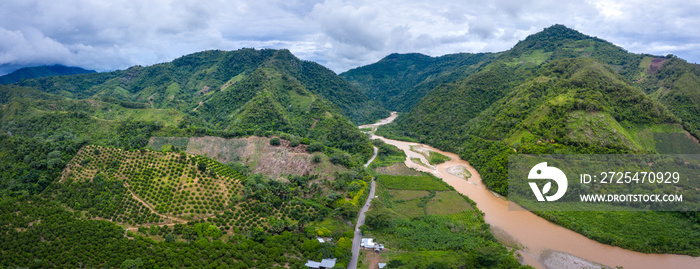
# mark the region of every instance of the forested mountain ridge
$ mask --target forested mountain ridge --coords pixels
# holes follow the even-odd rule
[[[250,78],[220,95],[236,96],[230,92],[248,90],[251,96],[244,96],[237,112],[220,116],[230,125],[202,125],[205,116],[216,117],[216,109],[207,110],[204,103],[191,115],[172,108],[148,108],[134,102],[100,98],[72,99],[26,87],[0,85],[0,237],[2,242],[0,266],[74,267],[128,267],[141,264],[144,268],[189,266],[194,267],[271,268],[275,267],[302,268],[307,259],[338,258],[338,264],[348,263],[352,232],[349,224],[355,217],[359,203],[367,194],[369,176],[359,167],[371,154],[371,143],[331,102],[308,91],[294,79],[271,68],[266,67],[253,72]],[[327,179],[320,179],[311,169],[300,175],[285,175],[280,179],[249,173],[247,166],[235,161],[224,164],[205,157],[187,154],[173,145],[158,147],[159,152],[144,148],[151,136],[205,136],[231,137],[256,135],[269,146],[287,147],[313,155],[305,161],[315,166],[347,166]],[[314,236],[334,237],[335,244],[320,244]],[[231,108],[230,104],[222,103],[215,106]],[[282,154],[280,162],[290,161]]]
[[[700,66],[672,56],[660,56],[630,53],[608,41],[586,35],[562,25],[554,25],[519,42],[511,49],[503,52],[491,54],[454,54],[437,57],[433,57],[417,54],[392,54],[376,63],[350,70],[340,75],[366,92],[368,96],[383,103],[387,108],[408,113],[420,99],[435,89],[447,86],[441,84],[459,84],[473,74],[484,69],[490,64],[497,62],[506,67],[515,68],[518,74],[511,73],[509,80],[518,80],[517,76],[528,76],[526,73],[542,64],[560,59],[579,58],[591,58],[605,64],[623,77],[626,82],[640,89],[665,106],[675,115],[679,117],[684,128],[696,137],[700,137],[700,107],[696,86],[700,80]],[[468,56],[472,61],[454,61]]]
[[[53,77],[21,81],[18,85],[0,86],[0,130],[4,136],[3,152],[8,152],[2,192],[17,194],[26,191],[33,193],[41,191],[82,145],[93,144],[131,149],[143,148],[151,135],[170,136],[200,136],[209,135],[225,137],[258,136],[283,136],[297,144],[303,141],[317,151],[322,151],[344,165],[350,167],[363,163],[372,153],[370,142],[344,114],[346,110],[359,118],[370,119],[383,116],[384,110],[331,71],[314,63],[299,60],[286,50],[263,50],[243,49],[238,51],[207,51],[184,56],[171,62],[147,67],[136,67],[112,72]],[[48,152],[17,155],[13,148],[27,143],[27,151],[43,144]],[[324,95],[329,96],[341,105],[326,99]],[[24,158],[37,154],[36,158]]]
[[[681,124],[692,133],[698,132],[692,125],[696,116],[688,111],[696,111],[700,103],[693,102],[700,94],[689,86],[682,89],[674,84],[690,85],[696,76],[692,68],[686,68],[674,82],[669,81],[674,76],[657,77],[666,65],[650,71],[651,62],[663,62],[685,66],[684,62],[674,57],[656,57],[649,55],[629,53],[603,40],[585,35],[560,25],[555,25],[520,42],[512,49],[498,54],[494,60],[464,79],[438,85],[417,103],[410,111],[397,119],[395,124],[380,128],[380,134],[411,138],[458,153],[484,172],[485,183],[493,190],[505,194],[506,161],[508,153],[547,152],[658,152],[671,153],[653,138],[656,133],[685,133]],[[646,95],[659,85],[667,86],[652,94]],[[680,106],[669,105],[671,100],[685,104]],[[678,95],[695,97],[682,100]],[[659,97],[667,93],[665,102]],[[695,151],[695,147],[689,146],[686,150]],[[670,92],[676,98],[668,98]],[[592,126],[604,127],[595,130]]]
[[[146,67],[135,66],[128,69],[104,73],[62,77],[55,77],[23,81],[18,85],[32,87],[47,92],[80,99],[98,97],[108,100],[115,99],[119,101],[140,103],[151,108],[175,108],[182,112],[186,113],[197,107],[200,101],[210,100],[213,93],[223,91],[259,69],[270,68],[293,77],[311,92],[331,101],[340,108],[342,113],[358,123],[368,123],[387,115],[387,111],[370,100],[348,83],[330,70],[315,63],[299,60],[287,50],[256,49],[242,49],[235,51],[205,51],[183,56],[170,62]]]
[[[62,65],[52,65],[50,66],[43,66],[29,67],[21,68],[10,73],[2,76],[0,76],[0,84],[10,84],[18,82],[25,79],[29,79],[40,78],[44,77],[66,75],[71,75],[89,73],[95,73],[95,70],[88,70],[78,67],[70,67]]]
[[[417,101],[439,84],[463,79],[494,58],[496,54],[488,53],[480,53],[476,54],[466,53],[450,54],[438,57],[432,57],[418,53],[402,54],[395,53],[385,57],[376,63],[352,69],[339,75],[363,90],[365,94],[391,110],[405,112],[409,111]]]
[[[577,154],[700,153],[700,144],[690,134],[697,135],[700,88],[698,83],[698,65],[690,64],[673,56],[658,56],[629,53],[611,43],[585,35],[560,25],[555,25],[525,39],[510,50],[499,53],[495,59],[464,79],[441,84],[430,91],[408,112],[398,117],[394,123],[380,127],[377,134],[400,139],[424,142],[440,149],[457,153],[476,168],[488,189],[503,195],[508,194],[508,154]],[[697,229],[687,227],[696,227],[700,217],[696,212],[561,212],[534,212],[542,217],[600,242],[647,253],[671,253],[697,255]],[[631,224],[618,225],[625,219],[633,219],[645,224],[657,223],[672,233],[642,231]],[[600,222],[601,215],[610,222]],[[692,197],[695,190],[688,190]]]

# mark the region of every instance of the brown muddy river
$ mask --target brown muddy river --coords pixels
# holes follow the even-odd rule
[[[624,249],[603,244],[585,237],[575,232],[554,224],[528,211],[508,211],[508,202],[504,199],[496,196],[483,185],[479,174],[468,162],[459,158],[456,154],[439,150],[427,145],[387,139],[380,136],[373,135],[373,139],[380,139],[403,150],[407,156],[405,164],[409,167],[436,175],[460,192],[476,202],[479,209],[485,213],[485,221],[491,225],[492,230],[497,237],[509,245],[518,244],[523,248],[517,252],[523,256],[524,262],[537,268],[587,268],[605,266],[613,268],[620,266],[627,268],[700,268],[700,258],[681,255],[665,254],[647,254]],[[424,164],[428,163],[423,154],[418,153],[416,148],[421,148],[447,155],[453,160],[435,166],[417,164],[410,158],[419,158]],[[448,168],[456,166],[464,166],[472,175],[469,181],[457,176],[448,173]],[[392,112],[392,117],[383,120],[375,124],[360,126],[360,128],[375,128],[379,125],[387,124],[396,118],[396,114]]]

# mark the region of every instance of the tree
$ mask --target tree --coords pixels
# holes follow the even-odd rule
[[[169,233],[164,236],[165,242],[174,242],[175,240],[174,235],[170,233]]]
[[[276,137],[275,137],[271,139],[269,143],[270,143],[270,145],[274,146],[278,146],[282,143],[281,142],[280,138]]]
[[[370,227],[374,229],[380,229],[388,226],[391,220],[391,217],[387,210],[383,209],[372,210],[368,212],[367,211],[366,220],[366,224]]]
[[[122,262],[121,267],[123,269],[136,269],[143,265],[141,258],[138,258],[134,259],[127,259]]]
[[[207,167],[207,163],[203,161],[201,161],[197,163],[197,167],[199,171],[204,172],[206,171]]]
[[[324,145],[322,143],[318,142],[314,142],[307,146],[307,151],[310,152],[314,152],[321,151],[324,149]]]
[[[330,158],[330,161],[334,164],[339,164],[344,166],[349,167],[351,162],[351,157],[350,155],[346,153],[337,152],[333,154],[332,154]]]
[[[159,232],[159,227],[154,225],[151,225],[149,231],[150,235],[157,235]]]
[[[340,208],[336,209],[337,211],[344,219],[349,220],[355,219],[357,217],[358,209],[350,203],[346,201]]]

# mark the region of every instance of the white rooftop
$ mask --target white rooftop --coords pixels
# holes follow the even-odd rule
[[[320,262],[319,262],[308,260],[306,264],[304,265],[310,268],[320,268],[321,264]]]
[[[337,259],[335,258],[331,259],[323,259],[320,264],[321,267],[328,268],[333,268],[335,266],[336,262]]]

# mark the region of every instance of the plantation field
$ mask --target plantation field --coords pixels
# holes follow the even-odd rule
[[[244,193],[242,181],[247,178],[230,168],[208,158],[183,153],[153,151],[144,149],[130,151],[93,145],[82,148],[65,169],[58,183],[51,185],[43,195],[55,198],[74,210],[85,210],[86,217],[104,219],[123,224],[136,226],[151,224],[179,223],[199,219],[206,219],[225,232],[230,232],[258,227],[267,229],[281,220],[294,221],[313,215],[318,211],[318,206],[309,203],[293,200],[288,203],[271,203],[250,198]]]
[[[401,201],[395,201],[392,205],[390,209],[399,215],[405,218],[411,219],[413,218],[425,216],[425,212],[424,208],[424,199],[411,199],[413,200]]]
[[[446,183],[432,175],[407,168],[403,163],[405,155],[393,153],[397,160],[375,170],[377,181],[377,194],[378,198],[374,199],[366,218],[366,225],[361,227],[364,236],[373,238],[386,247],[380,254],[368,253],[359,257],[362,262],[357,268],[369,268],[379,262],[387,263],[389,268],[517,268],[521,266],[515,257],[502,245],[496,239],[485,224],[482,214],[472,201],[456,192]]]

